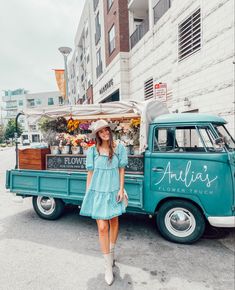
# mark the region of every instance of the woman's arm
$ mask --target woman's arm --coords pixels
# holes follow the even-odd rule
[[[119,173],[120,187],[117,197],[117,201],[119,202],[123,200],[124,196],[124,182],[125,168],[119,168]]]
[[[120,183],[120,190],[124,191],[124,180],[125,172],[125,168],[119,168]]]
[[[91,179],[93,174],[93,170],[88,170],[87,176],[86,187],[86,193],[88,189],[90,184]]]

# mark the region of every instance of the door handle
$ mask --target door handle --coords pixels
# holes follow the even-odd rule
[[[151,169],[153,170],[151,171],[157,172],[161,172],[165,169],[162,167],[155,167]]]

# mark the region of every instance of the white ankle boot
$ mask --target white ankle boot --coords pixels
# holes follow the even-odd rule
[[[108,285],[111,285],[113,283],[114,279],[112,268],[112,263],[111,265],[112,261],[111,254],[109,253],[110,254],[105,254],[103,255],[105,260],[105,280]]]
[[[111,243],[110,244],[110,248],[111,260],[111,264],[113,268],[115,266],[115,262],[114,255],[115,244]]]

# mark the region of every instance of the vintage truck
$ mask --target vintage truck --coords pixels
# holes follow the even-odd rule
[[[235,176],[235,144],[234,140],[225,127],[226,122],[222,117],[195,113],[184,113],[182,114],[162,114],[155,118],[148,124],[147,145],[142,155],[143,167],[143,173],[125,173],[125,187],[129,196],[129,203],[127,209],[127,213],[145,214],[150,215],[156,219],[156,224],[162,236],[170,241],[189,244],[195,242],[203,235],[206,222],[215,227],[235,227],[235,192],[234,188]],[[81,205],[85,191],[86,183],[86,171],[46,170],[29,170],[13,169],[6,172],[6,187],[11,192],[23,197],[32,197],[33,206],[38,215],[45,219],[52,220],[61,217],[65,204]]]

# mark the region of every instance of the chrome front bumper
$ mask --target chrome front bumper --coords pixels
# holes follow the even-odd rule
[[[210,225],[217,227],[235,227],[235,216],[225,216],[221,217],[208,217],[208,222],[209,220]]]

